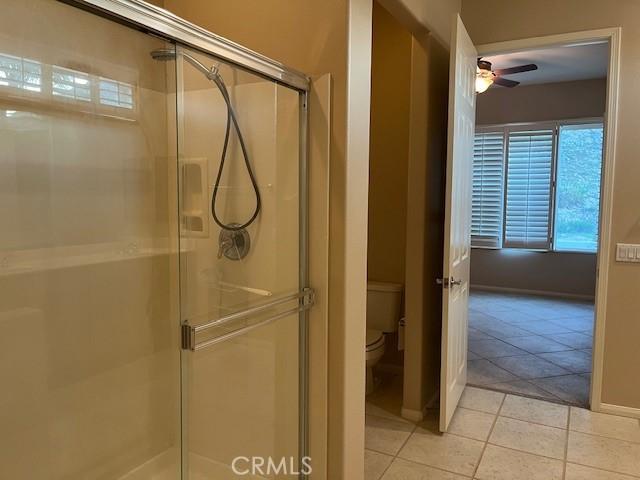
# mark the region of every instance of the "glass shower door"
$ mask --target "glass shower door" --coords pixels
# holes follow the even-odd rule
[[[172,46],[165,41],[60,2],[49,0],[4,0],[0,20],[0,356],[0,478],[20,480],[108,480],[177,479],[180,474],[180,395],[177,239],[175,233],[176,203],[166,201],[177,183],[168,181],[168,170],[175,172],[175,157],[167,150],[167,117],[175,117],[175,103],[167,104],[167,93],[175,90],[175,67],[154,62],[148,52]]]
[[[141,2],[106,2],[93,13],[93,2],[70,2],[87,7],[82,9],[55,0],[6,0],[0,22],[0,253],[0,382],[0,478],[39,480],[149,480],[257,478],[295,478],[300,470],[299,457],[305,453],[305,310],[313,301],[305,287],[304,164],[304,118],[301,92],[176,45],[175,32],[202,40],[221,56],[237,47],[178,22],[172,15]],[[256,57],[253,62],[278,71],[278,65]]]
[[[301,292],[300,217],[300,93],[197,52],[177,47],[177,112],[179,192],[181,315],[183,338],[182,372],[183,380],[183,451],[184,479],[262,478],[292,478],[299,468],[302,376],[300,313],[310,299]],[[250,222],[259,202],[261,207],[254,221],[239,231],[237,226]]]

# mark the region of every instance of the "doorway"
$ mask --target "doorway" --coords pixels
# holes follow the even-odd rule
[[[471,277],[470,310],[452,320],[445,308],[443,348],[457,341],[448,334],[447,325],[460,325],[465,331],[469,325],[469,349],[473,368],[464,368],[453,374],[444,348],[442,371],[450,385],[457,385],[461,381],[492,383],[491,374],[497,372],[510,379],[493,385],[510,382],[522,388],[507,391],[543,396],[541,391],[527,386],[533,384],[564,402],[585,405],[589,390],[591,408],[599,410],[600,402],[604,309],[606,294],[606,269],[610,255],[609,232],[612,189],[613,155],[616,121],[619,32],[616,28],[602,31],[582,32],[493,44],[478,48],[478,56],[484,59],[499,55],[522,53],[528,55],[537,50],[555,48],[567,49],[597,45],[605,52],[607,77],[602,120],[598,125],[598,118],[579,118],[565,123],[549,118],[545,119],[550,125],[532,127],[529,121],[498,125],[502,136],[493,138],[503,142],[501,187],[494,192],[499,201],[494,205],[498,214],[494,216],[497,239],[484,238],[476,232],[476,240],[500,242],[497,248],[524,249],[552,252],[591,247],[595,266],[594,285],[594,327],[590,336],[591,308],[587,299],[574,292],[570,300],[562,301],[555,296],[546,298],[532,295],[543,293],[536,288],[514,291],[512,286],[504,285],[482,291],[472,286],[479,276]],[[566,212],[566,196],[576,194],[574,187],[562,189],[562,183],[575,187],[575,178],[567,167],[571,162],[571,136],[599,137],[602,145],[602,175],[592,174],[590,178],[601,179],[601,188],[596,189],[598,214],[590,218],[591,239],[576,234],[575,212]],[[544,177],[548,178],[549,192],[541,204],[537,205],[531,199],[541,199],[539,193],[522,192],[522,185],[529,187]],[[561,377],[580,379],[580,394],[571,396],[560,388],[565,386]],[[546,167],[531,174],[521,170],[538,160],[539,152],[546,152]],[[526,377],[532,376],[531,365],[538,365],[540,373],[548,376],[536,378],[533,383],[515,375],[515,371]],[[561,344],[553,347],[559,351],[534,353],[529,350],[550,349],[539,345],[548,340]],[[589,373],[570,370],[588,370],[589,346],[593,349],[591,385],[588,389]],[[518,166],[518,147],[523,145],[532,153]],[[484,358],[477,351],[487,356],[495,356],[495,346],[510,360],[497,360]],[[452,65],[451,99],[459,87],[454,83],[459,71]],[[444,408],[441,429],[445,431],[452,408]],[[491,277],[497,270],[496,261],[486,263],[485,272]],[[475,149],[478,137],[469,133],[465,140],[471,149]],[[538,220],[546,215],[547,223],[540,236]],[[509,195],[516,199],[518,194],[525,200],[523,205],[513,200],[509,206]],[[445,259],[445,279],[454,286],[458,283],[447,275],[447,263]],[[539,217],[529,221],[527,213],[534,212],[537,206]],[[509,149],[515,161],[509,171]],[[522,339],[511,341],[519,346],[503,341],[517,336]],[[493,371],[487,376],[487,370],[479,367],[489,367]],[[470,218],[469,227],[473,229],[473,220],[479,220]],[[452,405],[458,404],[454,394]],[[506,254],[522,255],[517,251]],[[556,267],[559,274],[567,273]]]
[[[404,367],[404,350],[399,330],[404,308],[405,261],[406,257],[407,179],[409,158],[411,89],[412,35],[392,14],[378,2],[373,1],[372,19],[371,114],[370,118],[368,248],[367,257],[368,297],[366,363],[366,425],[369,433],[380,416],[400,420],[403,401]],[[397,305],[389,319],[370,310],[374,304],[385,308],[385,298],[394,297]],[[375,439],[369,434],[367,444],[371,448]],[[391,453],[383,448],[381,453]]]
[[[498,73],[495,84],[477,97],[474,151],[471,241],[471,292],[469,309],[468,384],[588,407],[591,369],[599,222],[609,46],[603,41],[580,45],[563,45],[485,56],[481,60]]]

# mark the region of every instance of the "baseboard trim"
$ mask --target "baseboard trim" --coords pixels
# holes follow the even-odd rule
[[[573,294],[561,292],[546,291],[529,289],[525,289],[505,287],[471,284],[471,289],[496,292],[515,293],[543,296],[551,296],[561,298],[595,301],[595,295],[587,295]]]
[[[408,409],[403,406],[401,409],[401,415],[403,418],[413,422],[420,422],[424,420],[426,416],[427,411],[435,408],[439,403],[439,390],[434,393],[432,397],[423,408],[422,410]]]
[[[601,403],[599,408],[595,409],[596,411],[609,414],[634,418],[640,418],[640,408],[635,408],[616,405],[611,404]]]

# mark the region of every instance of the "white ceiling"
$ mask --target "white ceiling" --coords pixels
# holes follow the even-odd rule
[[[560,82],[601,78],[606,78],[608,62],[608,43],[597,43],[586,45],[557,47],[498,55],[482,58],[491,62],[494,69],[504,68],[526,64],[533,63],[538,65],[538,70],[518,74],[506,75],[505,78],[521,82],[524,85]]]

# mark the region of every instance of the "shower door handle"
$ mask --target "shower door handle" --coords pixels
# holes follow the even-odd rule
[[[190,325],[187,320],[182,324],[181,331],[181,340],[182,348],[186,350],[196,351],[238,336],[262,326],[273,322],[284,317],[310,309],[315,304],[315,291],[311,288],[304,288],[301,292],[294,294],[283,296],[270,301],[211,321],[200,325]],[[298,300],[298,306],[287,310],[279,312],[258,322],[198,343],[196,338],[196,334],[238,320],[245,320],[254,315],[266,312],[276,306],[295,301]]]

